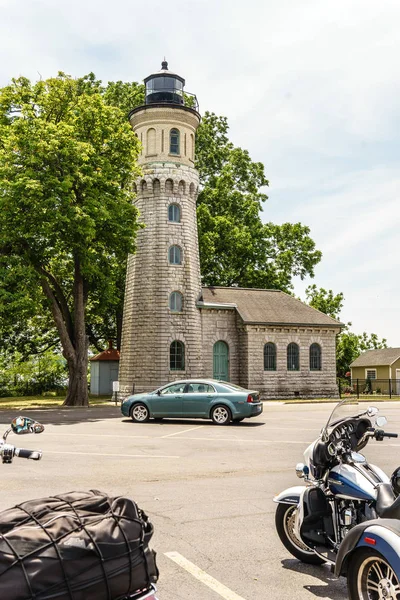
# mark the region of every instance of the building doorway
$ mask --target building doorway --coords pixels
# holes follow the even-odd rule
[[[214,344],[213,351],[213,376],[215,380],[229,381],[229,348],[226,342],[220,340]]]

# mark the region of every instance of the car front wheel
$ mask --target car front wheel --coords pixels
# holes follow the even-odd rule
[[[131,412],[131,417],[134,422],[141,423],[146,422],[148,421],[150,416],[149,413],[147,406],[142,403],[137,403],[132,407]]]
[[[230,410],[226,406],[218,405],[213,408],[211,412],[211,418],[215,424],[220,425],[225,425],[229,424],[232,418]]]

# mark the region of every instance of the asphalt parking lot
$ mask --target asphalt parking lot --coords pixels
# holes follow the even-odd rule
[[[87,409],[61,409],[30,411],[29,415],[46,424],[46,430],[39,436],[9,436],[8,441],[20,446],[43,450],[43,460],[38,462],[15,459],[13,465],[1,465],[2,492],[0,496],[0,510],[27,499],[75,490],[98,489],[113,495],[129,495],[149,514],[155,526],[153,545],[157,552],[160,580],[158,585],[160,600],[232,600],[347,599],[345,581],[335,579],[328,568],[303,565],[289,555],[275,533],[273,496],[281,490],[300,483],[294,472],[294,465],[301,460],[304,449],[318,434],[333,405],[329,404],[290,405],[266,403],[262,416],[232,426],[219,427],[202,420],[172,420],[135,424],[121,415],[118,408],[111,406]],[[400,440],[386,440],[382,443],[370,442],[365,452],[367,458],[390,474],[400,463]],[[378,403],[380,413],[388,418],[387,431],[400,432],[400,403]],[[1,410],[0,421],[3,430],[15,414]]]

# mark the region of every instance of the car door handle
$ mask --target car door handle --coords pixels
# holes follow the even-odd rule
[[[175,395],[175,398],[182,398],[182,396],[180,395]]]
[[[208,394],[207,397],[210,398],[214,397],[214,395],[212,394]]]

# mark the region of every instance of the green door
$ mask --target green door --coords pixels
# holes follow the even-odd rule
[[[213,353],[213,375],[214,379],[225,381],[229,381],[229,348],[227,344],[223,341],[219,341],[214,344]]]

